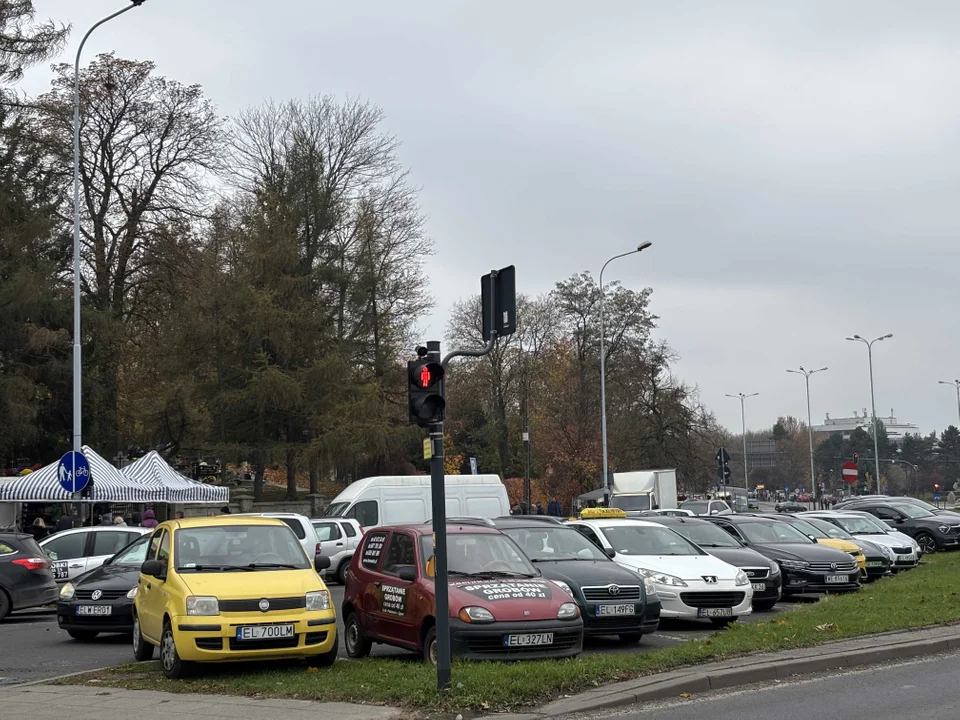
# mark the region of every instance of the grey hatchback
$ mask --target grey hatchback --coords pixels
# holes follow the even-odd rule
[[[58,589],[53,577],[50,560],[39,547],[32,535],[12,532],[0,534],[0,622],[13,611],[54,604],[57,599]]]

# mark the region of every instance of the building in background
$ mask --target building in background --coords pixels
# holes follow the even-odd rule
[[[853,417],[831,418],[830,414],[826,414],[824,424],[811,428],[816,433],[843,433],[844,440],[848,438],[855,429],[860,428],[869,434],[872,433],[872,420],[865,407],[861,416],[854,410]],[[899,422],[891,409],[891,413],[889,417],[878,416],[878,420],[883,424],[890,441],[898,444],[902,442],[906,433],[919,434],[920,428],[912,423]]]

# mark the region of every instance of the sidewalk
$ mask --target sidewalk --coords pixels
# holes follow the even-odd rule
[[[307,701],[268,699],[259,700],[236,696],[183,694],[127,690],[105,687],[33,685],[0,688],[0,707],[4,718],[29,718],[35,720],[102,720],[106,717],[135,717],[139,720],[219,720],[224,718],[250,720],[273,720],[279,716],[286,720],[315,720],[319,717],[328,717],[340,720],[392,720],[401,716],[403,711],[393,708],[342,703],[318,703]]]

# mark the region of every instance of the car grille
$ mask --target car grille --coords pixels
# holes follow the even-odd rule
[[[74,625],[92,626],[105,625],[132,624],[132,615],[128,607],[126,611],[122,608],[115,608],[113,614],[106,616],[78,615],[70,615],[70,623]]]
[[[112,600],[119,599],[125,596],[130,591],[129,590],[102,590],[101,600]],[[76,589],[76,599],[87,601],[92,600],[92,595],[95,589]]]
[[[616,585],[614,586],[581,587],[581,591],[586,601],[604,601],[619,600],[627,601],[640,599],[641,594],[639,586],[622,586]],[[609,592],[611,587],[615,587],[619,588],[619,592],[615,594]]]
[[[219,600],[219,608],[221,612],[262,612],[259,607],[260,598],[255,599],[231,600]],[[274,598],[264,598],[271,604],[267,612],[297,609],[305,607],[305,596],[298,596],[296,597]]]
[[[840,562],[836,563],[834,568],[833,563],[823,562],[812,562],[806,570],[817,573],[851,573],[857,570],[857,562],[844,563]]]
[[[685,592],[680,594],[681,599],[687,606],[702,608],[732,608],[742,603],[745,597],[745,592]]]
[[[599,630],[613,628],[625,628],[636,627],[640,625],[642,620],[648,620],[655,619],[650,617],[644,618],[635,614],[634,616],[585,617],[585,623],[590,630]]]
[[[229,649],[233,651],[256,650],[283,649],[296,648],[299,644],[299,636],[295,635],[293,637],[287,638],[274,638],[262,640],[246,641],[238,641],[235,637],[231,637],[229,641]]]
[[[466,637],[465,642],[467,647],[470,652],[478,654],[498,654],[510,656],[522,656],[540,652],[570,649],[576,647],[581,641],[581,630],[554,631],[554,642],[550,645],[515,647],[508,648],[503,645],[503,634]]]
[[[905,555],[912,554],[913,551],[912,548],[900,547],[894,547],[892,551],[896,554],[903,554]]]
[[[769,568],[742,568],[748,578],[753,579],[763,579],[767,577],[769,573]]]

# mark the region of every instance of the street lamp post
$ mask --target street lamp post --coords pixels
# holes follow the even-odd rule
[[[960,379],[952,381],[938,381],[940,384],[954,386],[956,387],[957,395],[958,415],[958,419],[960,419]]]
[[[82,372],[80,324],[80,279],[81,271],[80,248],[80,215],[79,184],[80,138],[79,105],[80,101],[80,84],[79,75],[81,54],[86,41],[93,31],[107,22],[143,4],[144,0],[131,0],[131,4],[102,19],[91,27],[82,38],[76,54],[73,105],[73,183],[74,207],[73,230],[73,269],[74,273],[73,302],[73,428],[72,443],[74,451],[81,451],[82,442],[81,435],[82,424],[81,382]]]
[[[812,422],[810,396],[810,385],[809,380],[811,375],[829,369],[825,367],[814,370],[807,371],[801,365],[798,370],[787,369],[788,373],[800,374],[805,377],[808,421],[808,435],[810,462],[811,487],[814,497],[818,496],[817,489],[817,485],[815,477],[815,471],[814,456],[812,438]]]
[[[602,485],[609,493],[608,470],[607,432],[605,389],[605,346],[603,273],[609,263],[617,259],[641,252],[651,246],[652,242],[647,241],[639,244],[635,250],[613,256],[605,262],[601,269],[599,276],[600,303],[599,307],[600,337],[601,403],[602,460],[603,472]]]
[[[744,474],[745,483],[743,488],[749,489],[747,458],[746,427],[745,429],[745,409],[744,405],[745,399],[756,396],[760,393],[745,394],[741,392],[735,395],[726,394],[727,397],[739,399],[741,404],[742,431],[743,441],[743,452]]]
[[[870,382],[871,404],[873,419],[873,431],[875,451],[875,463],[877,494],[881,494],[880,467],[880,463],[878,447],[878,429],[875,400],[872,358],[872,345],[876,342],[891,338],[893,334],[888,334],[869,341],[859,335],[855,335],[845,338],[849,341],[861,342],[867,346]]]
[[[919,467],[915,464],[905,460],[899,459],[892,459],[890,462],[894,464],[902,464],[908,466],[913,469],[914,473],[915,485],[915,493],[918,498],[919,496]]]

